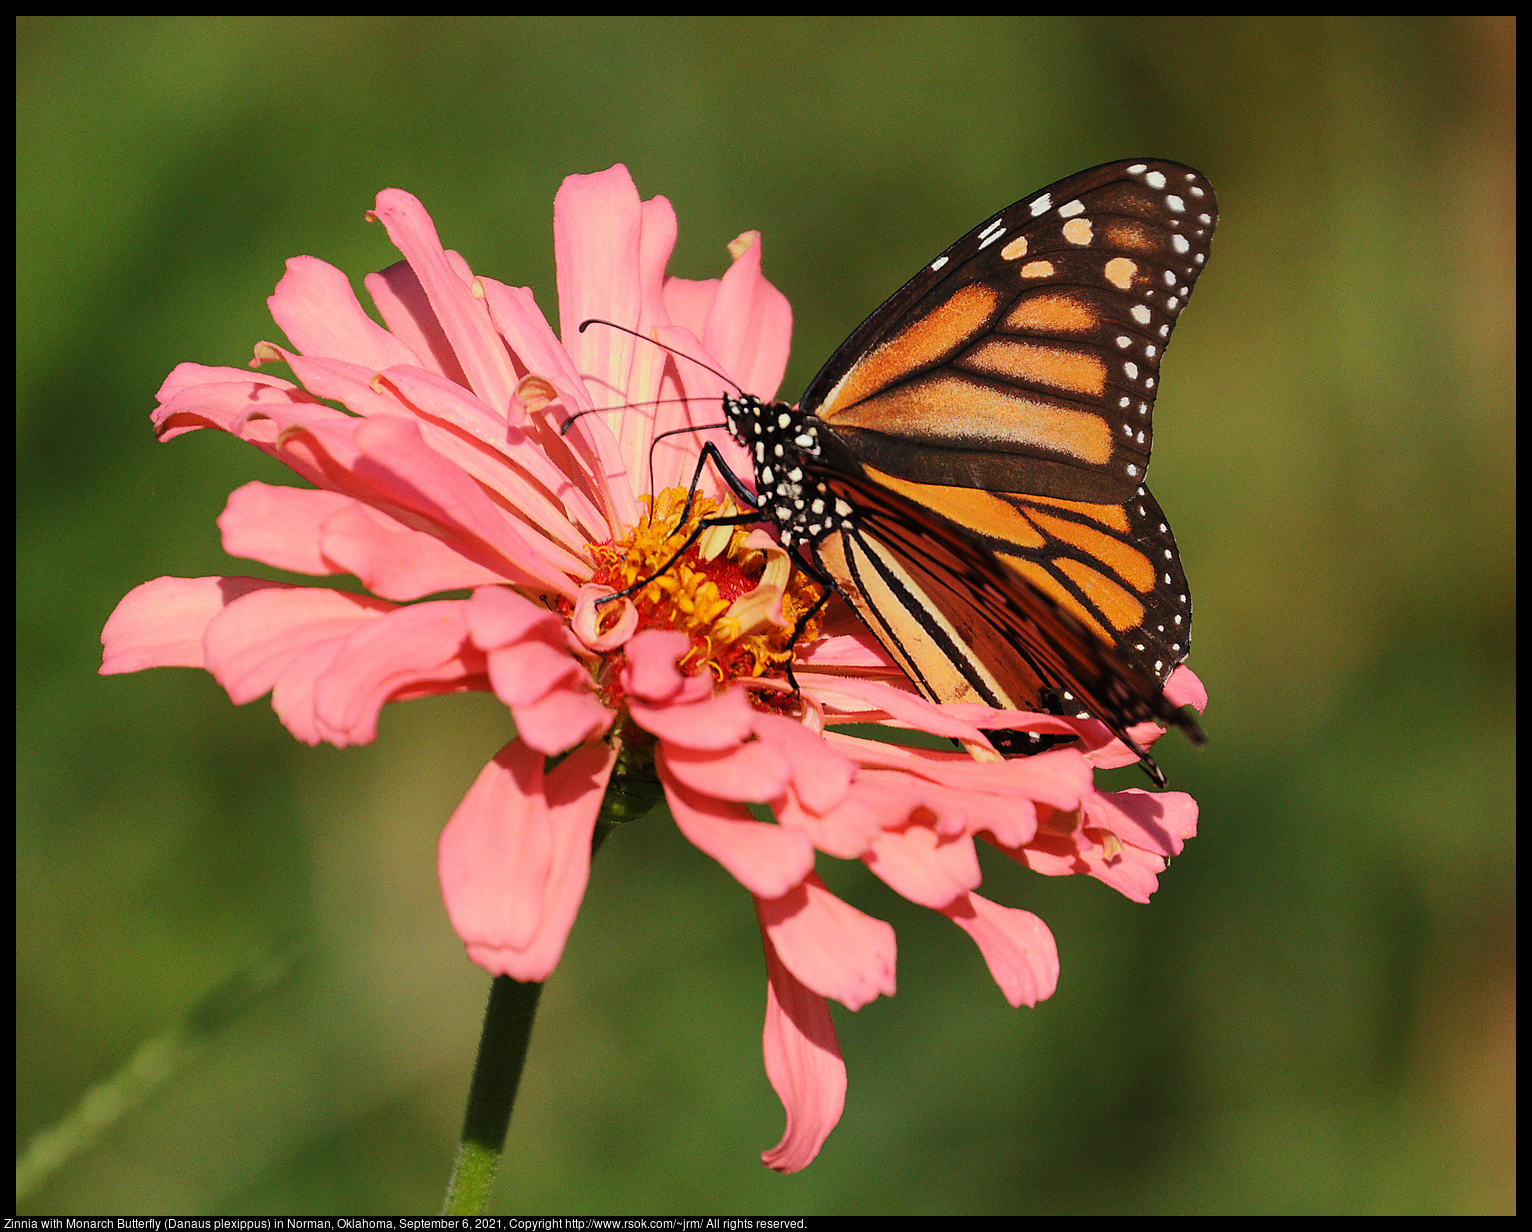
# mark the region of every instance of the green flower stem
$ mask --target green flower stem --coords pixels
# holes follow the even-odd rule
[[[523,983],[504,975],[493,978],[475,1069],[471,1085],[461,1140],[442,1213],[446,1215],[481,1214],[485,1209],[503,1147],[543,984]]]
[[[461,1140],[442,1211],[443,1215],[476,1215],[484,1212],[499,1164],[543,985],[516,981],[505,975],[493,979],[467,1106]],[[659,782],[650,774],[629,774],[628,749],[622,749],[592,836],[592,857],[616,826],[645,815],[664,797]]]

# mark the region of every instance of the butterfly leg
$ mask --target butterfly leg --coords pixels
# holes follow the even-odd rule
[[[758,497],[735,475],[712,442],[706,442],[702,446],[693,478],[689,487],[687,500],[678,525],[685,525],[696,497],[698,485],[706,463],[711,457],[721,478],[747,508],[754,511],[757,519],[759,507]],[[747,524],[743,520],[732,524]]]
[[[792,654],[800,637],[810,621],[826,604],[834,592],[832,587],[826,582],[822,582],[822,592],[819,598],[796,622],[789,644],[790,654],[785,666],[785,672],[788,683],[795,693],[802,692],[794,675]],[[806,567],[805,572],[813,575]]]
[[[653,574],[621,590],[595,600],[595,605],[599,607],[615,600],[636,593],[656,578],[663,576],[700,537],[707,530],[717,526],[730,526],[747,525],[759,520],[758,513],[751,511],[742,514],[725,517],[702,519],[680,547],[662,567]]]
[[[701,519],[682,545],[658,571],[626,588],[596,601],[598,607],[617,599],[636,593],[656,578],[664,575],[706,530],[719,526],[748,525],[760,519],[756,496],[733,473],[715,446],[710,442],[703,445],[678,525],[683,527],[689,518],[703,470],[710,457],[724,481],[747,507],[746,511],[736,515]]]

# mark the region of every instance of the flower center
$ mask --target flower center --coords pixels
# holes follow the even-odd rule
[[[638,628],[677,629],[687,634],[692,648],[679,664],[683,672],[694,673],[705,666],[721,685],[743,676],[779,675],[793,654],[792,635],[799,620],[818,600],[822,590],[797,570],[783,548],[742,526],[711,526],[672,564],[670,559],[703,519],[734,516],[742,511],[733,501],[696,496],[684,521],[687,491],[679,486],[642,499],[649,509],[622,539],[588,547],[597,567],[591,580],[621,591],[643,580],[646,584],[629,596],[638,614]],[[801,631],[800,642],[817,639],[821,623],[817,616]]]

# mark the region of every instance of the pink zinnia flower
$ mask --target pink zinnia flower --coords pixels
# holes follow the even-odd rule
[[[519,734],[489,761],[441,834],[438,865],[447,912],[474,963],[521,981],[542,981],[555,969],[587,883],[593,830],[613,774],[657,777],[678,827],[754,894],[769,974],[764,1042],[767,1075],[787,1109],[786,1134],[762,1159],[784,1172],[810,1163],[842,1112],[846,1077],[826,998],[853,1010],[894,989],[894,930],[833,896],[813,872],[816,851],[862,862],[903,896],[942,913],[972,936],[1008,1002],[1031,1005],[1054,992],[1059,966],[1052,934],[1036,915],[981,898],[976,836],[1044,874],[1088,873],[1142,902],[1195,826],[1196,804],[1182,793],[1095,792],[1091,768],[1134,760],[1099,724],[924,702],[838,600],[794,647],[788,633],[818,593],[765,531],[716,527],[664,574],[700,447],[699,433],[659,434],[717,420],[723,383],[702,362],[763,398],[776,392],[789,352],[790,308],[761,272],[760,236],[741,234],[722,278],[698,283],[664,275],[677,224],[665,198],[641,201],[625,167],[567,179],[554,200],[560,331],[554,334],[527,290],[479,276],[441,243],[421,203],[401,190],[380,193],[374,212],[406,259],[364,280],[385,325],[366,315],[344,274],[312,256],[292,259],[269,304],[291,347],[259,343],[252,366],[283,360],[300,381],[182,363],[164,383],[152,419],[162,440],[208,426],[232,433],[288,465],[313,488],[249,484],[233,492],[218,524],[229,553],[311,576],[354,574],[370,595],[242,577],[160,578],[133,590],[104,629],[103,674],[167,665],[205,667],[239,704],[269,693],[280,722],[305,743],[371,741],[382,704],[446,691],[491,690],[509,709]],[[980,727],[1078,732],[1082,744],[1009,761],[995,757]],[[958,740],[967,751],[929,751],[835,732],[851,722],[913,728]],[[707,471],[691,519],[735,509]],[[1200,684],[1184,667],[1172,681],[1174,700],[1206,705]],[[707,434],[742,477],[751,473],[745,453],[722,431]],[[664,347],[605,327],[577,328],[588,317],[627,326]],[[636,595],[597,607],[597,599],[653,577]],[[776,823],[756,821],[746,803],[769,803]],[[782,669],[792,655],[801,692],[790,689]],[[1160,733],[1148,724],[1132,733],[1144,745]]]

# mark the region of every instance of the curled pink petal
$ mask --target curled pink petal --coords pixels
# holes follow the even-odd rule
[[[982,878],[972,840],[966,836],[943,840],[930,828],[916,825],[900,830],[884,830],[874,840],[864,862],[877,876],[908,900],[936,909],[944,909],[955,899],[978,886]]]
[[[720,283],[718,279],[694,280],[671,276],[664,279],[663,294],[666,311],[673,324],[687,330],[700,339],[705,332],[708,316],[717,297]]]
[[[762,922],[762,930],[768,977],[767,1003],[763,1036],[763,1051],[767,1076],[784,1107],[787,1122],[781,1141],[761,1155],[764,1164],[784,1174],[798,1171],[813,1161],[843,1112],[846,1087],[846,1071],[826,1001],[799,982],[779,959]]]
[[[514,707],[512,713],[522,740],[545,755],[553,756],[606,731],[612,723],[613,715],[595,696],[585,690],[564,688],[555,690],[535,702]]]
[[[1191,705],[1200,712],[1207,710],[1208,698],[1205,686],[1193,671],[1184,663],[1177,667],[1166,684],[1164,692],[1167,699],[1176,706]]]
[[[418,277],[408,261],[402,260],[386,268],[365,276],[363,282],[387,328],[418,356],[422,366],[468,388],[468,379]]]
[[[707,351],[738,381],[741,387],[768,401],[774,396],[786,369],[793,316],[786,297],[761,275],[762,240],[758,231],[747,231],[736,238],[729,246],[736,259],[721,279],[702,336]]]
[[[862,770],[848,793],[830,809],[819,812],[806,809],[798,799],[796,782],[784,796],[771,802],[780,823],[802,831],[810,837],[816,848],[840,859],[855,859],[864,856],[884,830],[905,825],[919,806],[919,795],[911,791],[906,780],[875,770]]]
[[[361,453],[356,465],[358,479],[387,499],[395,502],[453,533],[466,555],[514,582],[547,587],[557,593],[573,594],[574,588],[569,579],[552,568],[534,546],[495,507],[479,485],[424,444],[416,424],[400,420],[372,420],[356,428],[355,440]]]
[[[698,750],[721,750],[739,744],[753,729],[756,713],[750,705],[745,690],[736,686],[728,692],[686,704],[679,704],[680,698],[665,706],[647,706],[631,700],[629,710],[635,721],[667,743]]]
[[[259,376],[228,369],[211,369],[184,363],[163,384],[158,407],[150,415],[160,441],[167,441],[197,429],[213,427],[238,435],[277,457],[277,451],[273,446],[279,437],[273,419],[286,423],[341,425],[350,418],[343,413],[318,404],[298,387],[278,378]],[[318,478],[318,472],[303,477]]]
[[[539,701],[557,687],[588,679],[583,667],[566,649],[530,639],[519,644],[502,648],[488,653],[488,666],[491,685],[497,697],[513,708]]]
[[[685,688],[687,679],[677,668],[677,661],[689,650],[690,642],[681,631],[645,630],[632,637],[625,647],[627,662],[622,679],[623,687],[633,696],[648,702],[667,702],[673,699]]]
[[[395,606],[373,598],[318,588],[298,587],[263,587],[232,603],[209,623],[204,638],[208,669],[239,705],[269,692],[298,657],[320,643],[338,648],[352,636],[398,610]]]
[[[1166,867],[1166,860],[1159,855],[1121,843],[1112,834],[1087,830],[1084,835],[1090,841],[1082,846],[1079,856],[1084,871],[1117,891],[1130,900],[1139,903],[1148,903],[1158,886],[1158,877]]]
[[[405,192],[391,188],[378,194],[373,214],[380,220],[418,278],[438,322],[451,345],[469,387],[492,408],[504,414],[517,380],[503,344],[494,330],[483,302],[475,297],[453,269],[444,252],[431,219],[417,199]]]
[[[540,638],[551,645],[556,643],[561,623],[554,613],[506,587],[500,586],[487,586],[476,590],[467,603],[465,613],[468,631],[476,646],[487,651],[515,645],[529,638]]]
[[[207,667],[203,639],[209,624],[233,602],[253,592],[266,589],[288,590],[293,588],[262,579],[237,577],[177,578],[163,577],[138,585],[117,605],[102,631],[103,657],[100,675],[112,675],[162,666]]]
[[[1124,842],[1169,859],[1181,853],[1185,840],[1195,835],[1198,812],[1197,802],[1186,793],[1170,791],[1152,792],[1134,788],[1111,793],[1093,792],[1084,800],[1084,817],[1087,825],[1111,830]]]
[[[451,590],[496,584],[504,581],[498,573],[469,560],[434,536],[410,528],[356,501],[335,510],[321,525],[320,554],[334,572],[354,574],[372,593],[403,602]]]
[[[224,549],[230,555],[309,575],[322,576],[342,571],[325,557],[321,549],[322,528],[327,518],[342,509],[360,504],[352,497],[336,492],[276,486],[254,481],[232,491],[217,521]]]
[[[377,717],[382,705],[403,692],[448,690],[441,687],[485,671],[483,656],[468,643],[462,601],[435,601],[396,609],[352,634],[314,686],[315,712],[330,741],[338,745],[370,742],[375,734]]]
[[[821,813],[839,803],[849,791],[857,770],[856,763],[832,750],[820,734],[809,730],[803,724],[778,715],[756,712],[753,722],[755,732],[763,743],[778,749],[790,768],[799,801],[812,812]]]
[[[945,707],[931,703],[913,693],[877,681],[843,678],[836,681],[836,690],[843,695],[859,698],[889,716],[925,731],[956,738],[981,739],[981,733],[977,726],[958,717]]]
[[[675,779],[694,792],[719,799],[740,802],[764,802],[774,799],[786,788],[791,766],[779,751],[762,742],[754,741],[720,750],[698,750],[667,743],[665,751],[666,763]]]
[[[268,302],[274,320],[299,352],[306,355],[342,357],[377,372],[398,363],[420,364],[419,356],[393,333],[375,323],[357,300],[348,277],[342,271],[317,258],[302,256],[288,259],[285,273]]]
[[[625,644],[636,633],[638,622],[638,612],[626,598],[616,601],[621,613],[609,628],[602,629],[611,605],[598,607],[596,601],[615,592],[608,586],[588,584],[580,588],[576,600],[571,625],[576,636],[584,646],[597,653],[605,653]]]
[[[585,319],[600,318],[621,322],[639,320],[642,295],[638,267],[643,226],[641,201],[626,168],[619,164],[599,173],[566,177],[554,202],[555,256],[559,281],[560,335],[580,372],[598,374],[596,379],[620,396],[636,340],[613,330],[592,329],[581,333],[580,326]],[[605,397],[594,404],[611,405]]]
[[[542,755],[513,740],[485,768],[444,829],[439,845],[439,873],[447,912],[472,961],[494,975],[507,975],[524,982],[543,981],[557,965],[588,880],[591,837],[617,751],[599,742],[583,746],[544,777]]]
[[[1059,965],[1056,944],[1050,931],[1040,918],[1027,911],[1005,907],[969,893],[941,910],[978,943],[989,970],[1012,1007],[1030,1006],[1051,996],[1057,987]]]
[[[762,925],[785,966],[813,992],[832,998],[854,1011],[879,995],[894,996],[895,936],[891,926],[861,912],[833,895],[813,873],[784,895],[756,903]]]
[[[975,762],[963,754],[904,747],[853,738],[831,732],[825,737],[830,746],[864,765],[901,772],[947,786],[959,792],[1011,801],[1013,807],[1003,808],[987,801],[987,827],[1003,839],[1006,833],[1020,826],[1025,834],[1014,841],[1025,841],[1036,824],[1032,803],[1067,809],[1077,807],[1084,794],[1091,790],[1091,770],[1084,757],[1073,749],[1058,749],[1028,757],[992,762]]]
[[[1163,872],[1170,856],[1179,852],[1185,839],[1195,832],[1198,809],[1194,800],[1183,792],[1151,793],[1134,788],[1120,793],[1094,793],[1082,803],[1081,853],[1090,874],[1134,901],[1147,903],[1158,886],[1158,875]]]
[[[656,761],[670,809],[680,831],[698,848],[715,859],[744,886],[760,897],[776,899],[811,873],[814,860],[814,847],[803,833],[785,827],[756,821],[743,805],[701,795],[688,789],[673,773],[662,750]]]
[[[1184,793],[1172,792],[1152,793],[1131,789],[1120,793],[1090,793],[1077,811],[1054,811],[1029,842],[1014,848],[999,844],[1003,850],[1036,872],[1053,876],[1087,873],[1135,901],[1148,903],[1168,859],[1195,830],[1198,810],[1195,801]]]

